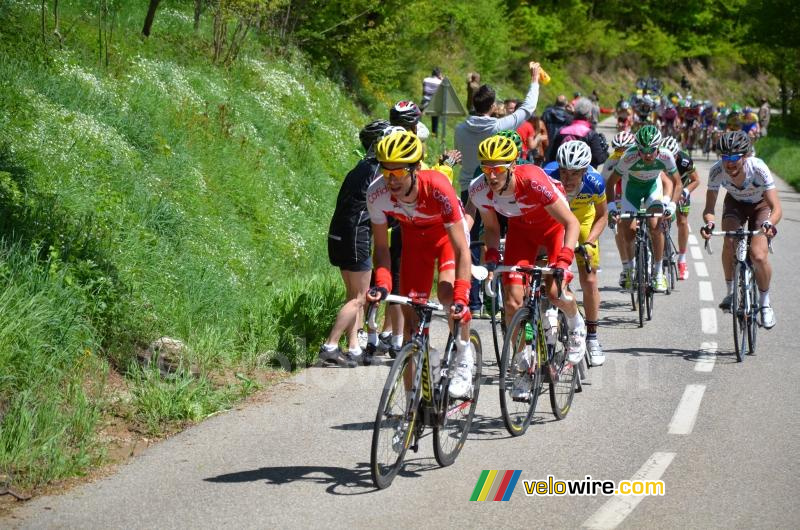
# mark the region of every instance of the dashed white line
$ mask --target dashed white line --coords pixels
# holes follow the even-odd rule
[[[708,271],[706,266],[704,262],[702,261],[695,261],[694,264],[696,273],[698,277],[708,277]]]
[[[712,285],[711,281],[701,281],[698,283],[699,291],[699,297],[701,301],[713,301],[714,299]]]
[[[701,308],[700,312],[701,318],[701,324],[703,333],[708,334],[717,334],[717,322],[716,313],[715,309],[711,308]]]
[[[694,370],[698,372],[712,372],[716,361],[716,352],[719,345],[715,342],[702,342],[701,347],[700,356],[697,361]]]
[[[689,234],[688,240],[691,245],[699,245],[698,240],[696,236],[692,234]]]
[[[702,252],[699,246],[690,246],[690,252],[693,259],[699,261],[703,259]]]
[[[704,385],[692,384],[687,386],[669,425],[668,434],[685,435],[691,433],[695,423],[706,386]]]
[[[595,530],[604,530],[616,528],[636,507],[646,496],[620,496],[613,497],[604,504],[589,518],[583,523],[582,527]],[[630,479],[631,481],[638,480],[659,480],[676,455],[677,453],[655,452]]]

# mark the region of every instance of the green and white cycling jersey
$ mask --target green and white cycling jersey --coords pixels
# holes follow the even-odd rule
[[[641,207],[646,209],[655,204],[660,204],[663,194],[663,190],[660,175],[663,172],[670,176],[677,174],[677,167],[673,155],[665,149],[659,149],[654,160],[649,163],[642,159],[637,147],[635,146],[627,150],[613,170],[621,176],[623,189],[622,200],[622,211],[631,212],[636,211]]]

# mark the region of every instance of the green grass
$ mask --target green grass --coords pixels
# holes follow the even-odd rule
[[[62,28],[70,28],[62,48],[49,38],[43,47],[39,31],[38,4],[19,0],[0,4],[0,171],[0,269],[5,287],[0,298],[0,473],[9,473],[18,487],[35,487],[52,480],[82,472],[102,454],[93,441],[101,415],[113,409],[104,396],[104,375],[113,368],[125,373],[132,397],[129,419],[155,435],[226,408],[257,386],[244,374],[271,366],[293,369],[312,362],[344,295],[341,282],[327,263],[325,247],[328,224],[341,179],[356,162],[357,130],[368,119],[332,82],[316,75],[300,59],[266,57],[253,38],[234,65],[225,69],[210,64],[210,18],[197,35],[192,30],[189,4],[167,3],[159,12],[150,40],[140,40],[143,11],[139,3],[119,2],[108,67],[98,65],[96,17],[73,3],[62,3]],[[199,369],[199,376],[163,377],[134,363],[135,354],[161,335],[181,339],[187,346],[187,361]],[[230,373],[243,375],[223,384]]]
[[[768,136],[759,140],[756,146],[757,156],[765,161],[771,170],[800,192],[800,139],[796,134],[792,135],[782,123],[779,117],[773,115],[768,131]]]

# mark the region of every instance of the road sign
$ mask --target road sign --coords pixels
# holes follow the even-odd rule
[[[437,116],[463,116],[467,114],[457,96],[448,78],[444,78],[439,87],[435,93],[431,102],[426,108],[424,112],[426,115]]]

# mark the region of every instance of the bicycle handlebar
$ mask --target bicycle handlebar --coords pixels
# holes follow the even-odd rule
[[[541,272],[542,275],[554,275],[555,267],[525,266],[499,266],[494,270],[495,274],[507,272],[518,272],[529,275],[533,274],[535,272]],[[563,301],[572,301],[573,297],[563,292],[563,290],[560,282],[557,282],[556,287],[557,285],[558,298]],[[493,292],[491,288],[491,282],[489,282],[486,287],[486,294],[493,298],[497,296],[497,293]]]
[[[394,303],[407,305],[418,308],[424,308],[433,310],[444,311],[444,306],[438,303],[429,301],[421,302],[417,299],[396,295],[389,294],[385,300],[370,303],[368,314],[368,327],[371,329],[377,329],[376,315],[378,307],[381,302]]]
[[[709,235],[715,236],[738,237],[751,237],[761,235],[766,236],[765,232],[761,229],[755,230],[743,230],[730,231],[712,231]],[[713,255],[713,251],[710,245],[710,239],[705,239],[705,248],[709,255]],[[772,238],[767,238],[769,252],[773,254],[772,242]]]
[[[634,213],[626,212],[618,215],[619,219],[636,218],[652,218],[665,217],[663,212],[654,213],[656,212],[650,213],[644,213],[640,212]]]

